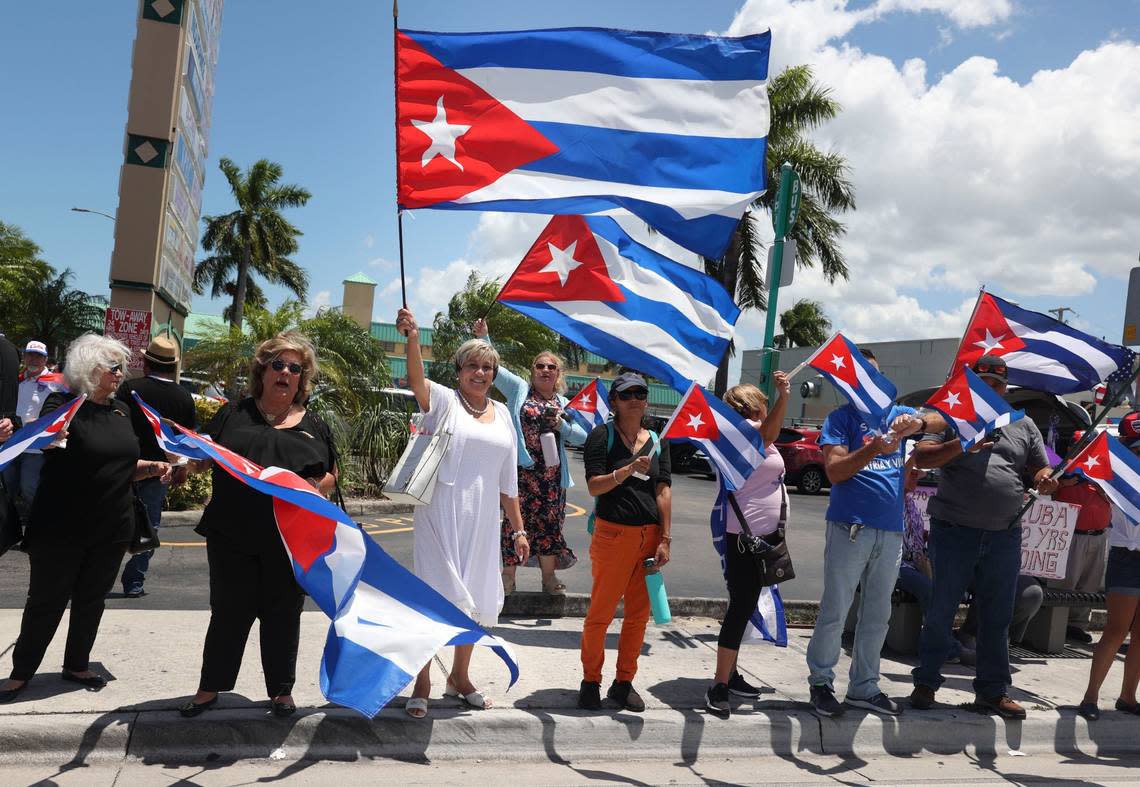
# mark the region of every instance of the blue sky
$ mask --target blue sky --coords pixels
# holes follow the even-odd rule
[[[848,221],[852,283],[832,288],[807,272],[787,296],[821,298],[839,326],[861,339],[951,335],[960,328],[963,307],[981,281],[1033,308],[1073,305],[1090,330],[1118,339],[1123,308],[1122,283],[1139,250],[1140,149],[1136,136],[1136,78],[1103,76],[1139,64],[1140,0],[1011,3],[1007,0],[811,0],[732,0],[545,3],[517,0],[404,2],[400,25],[417,29],[468,30],[588,25],[690,32],[752,32],[759,25],[774,27],[773,66],[809,61],[850,111],[819,134],[820,145],[849,151],[861,207]],[[305,233],[297,260],[311,271],[311,301],[338,304],[342,278],[361,270],[387,286],[395,276],[391,19],[387,2],[229,1],[224,11],[203,214],[226,212],[232,204],[216,160],[224,155],[245,166],[262,156],[283,164],[286,181],[305,185],[315,196],[290,216]],[[0,35],[0,77],[7,110],[0,131],[0,219],[22,226],[56,267],[72,267],[83,290],[105,293],[113,239],[110,220],[68,212],[72,206],[115,212],[137,5],[134,0],[94,2],[9,3]],[[442,306],[458,283],[454,275],[474,268],[498,274],[534,240],[533,224],[466,213],[423,211],[405,223],[405,250],[419,310]],[[1032,114],[1072,102],[1074,115],[1052,155],[1106,180],[1103,190],[1072,188],[1071,169],[1047,170],[1058,163],[1027,142],[1022,170],[1045,170],[1037,180],[1001,172],[1034,125]],[[933,134],[940,152],[961,143],[961,160],[945,169],[921,149],[923,134]],[[743,346],[759,346],[759,316],[741,322]],[[999,197],[969,176],[989,173],[1009,184]],[[964,192],[944,202],[924,198],[946,191],[947,171]],[[882,166],[884,150],[913,151],[897,168]],[[388,320],[397,300],[389,288],[376,317]],[[219,314],[225,303],[198,298],[194,310]],[[875,118],[908,113],[915,119],[881,127]],[[1009,140],[1010,154],[994,153],[994,136]],[[1085,110],[1077,99],[1100,102]]]

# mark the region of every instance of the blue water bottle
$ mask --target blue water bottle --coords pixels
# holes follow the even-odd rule
[[[646,558],[643,563],[645,570],[645,579],[653,617],[656,624],[666,624],[672,621],[667,595],[662,576],[654,558]]]

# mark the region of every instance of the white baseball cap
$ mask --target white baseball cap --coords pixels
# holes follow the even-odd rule
[[[29,341],[24,351],[26,353],[34,353],[42,355],[46,357],[48,353],[46,345],[42,342],[33,340]]]

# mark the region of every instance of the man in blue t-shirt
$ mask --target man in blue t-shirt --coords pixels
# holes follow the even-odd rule
[[[845,703],[879,713],[897,716],[901,707],[879,690],[879,662],[891,611],[891,597],[899,572],[903,542],[904,438],[927,428],[926,421],[912,408],[894,405],[883,420],[873,428],[850,403],[831,412],[824,423],[819,441],[825,458],[825,469],[831,484],[824,562],[824,587],[818,618],[807,652],[811,704],[818,715],[827,717],[841,715],[845,708],[834,696],[834,668],[839,659],[843,626],[856,590],[860,588],[859,612]],[[861,349],[862,355],[878,368],[872,352]]]

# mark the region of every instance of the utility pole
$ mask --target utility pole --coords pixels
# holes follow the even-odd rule
[[[761,363],[761,388],[770,399],[773,393],[774,381],[772,373],[778,366],[778,353],[774,348],[774,341],[778,294],[781,278],[781,270],[785,240],[795,222],[800,207],[801,191],[799,177],[788,161],[781,165],[780,177],[774,214],[774,231],[773,252],[771,256],[771,285],[767,301],[766,325]]]
[[[1064,318],[1064,313],[1069,312],[1076,313],[1074,308],[1061,306],[1054,309],[1047,310],[1049,313],[1054,314],[1059,321],[1067,324],[1067,322]]]

